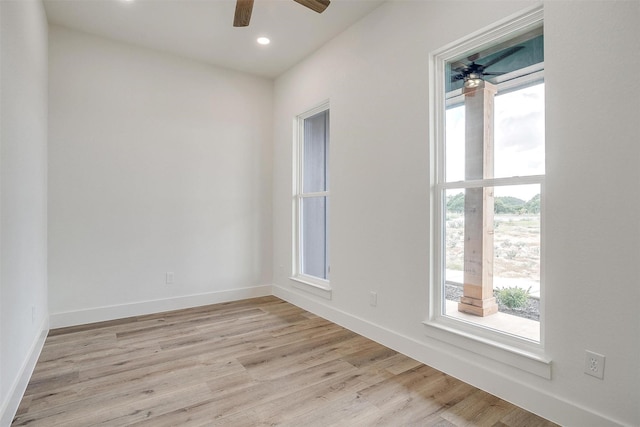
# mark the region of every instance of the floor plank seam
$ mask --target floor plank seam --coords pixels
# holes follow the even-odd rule
[[[484,426],[507,427],[555,425],[539,417],[273,296],[269,296],[54,330],[49,334],[12,426],[187,426],[383,426]]]

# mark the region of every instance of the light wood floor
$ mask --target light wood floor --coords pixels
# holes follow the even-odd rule
[[[51,331],[12,426],[48,426],[272,426],[276,425],[297,426],[549,426],[553,424],[504,401],[274,297],[254,299]]]

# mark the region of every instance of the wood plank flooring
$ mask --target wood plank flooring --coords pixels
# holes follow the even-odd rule
[[[51,331],[12,425],[17,426],[288,426],[436,426],[550,426],[554,424],[460,381],[274,297],[259,298]]]

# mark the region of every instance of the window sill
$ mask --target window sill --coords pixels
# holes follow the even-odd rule
[[[294,281],[293,286],[297,289],[299,289],[317,296],[330,300],[332,299],[332,290],[329,282],[324,280],[317,279],[307,276],[293,276],[288,279]]]
[[[455,325],[456,320],[445,319],[422,322],[426,327],[426,335],[430,337],[495,361],[506,364],[546,379],[551,379],[551,360],[536,349],[530,350],[493,339],[490,337],[464,330]]]

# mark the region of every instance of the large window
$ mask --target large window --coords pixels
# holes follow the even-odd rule
[[[543,362],[544,300],[543,254],[544,250],[545,98],[542,11],[538,9],[437,52],[432,57],[435,98],[432,105],[434,125],[433,226],[433,268],[430,311],[428,324],[475,340],[529,354]],[[543,367],[541,375],[546,376],[549,371]]]
[[[296,256],[294,268],[294,277],[308,284],[327,289],[329,285],[329,219],[328,215],[329,207],[329,175],[328,171],[329,149],[329,113],[328,106],[326,103],[300,116],[297,119],[297,173],[295,187],[296,236],[295,247]]]
[[[541,206],[545,164],[544,117],[544,85],[541,72],[515,78],[506,93],[501,93],[502,85],[482,84],[472,91],[464,91],[461,105],[455,104],[446,109],[445,170],[445,178],[439,184],[440,202],[444,211],[440,224],[443,242],[441,249],[444,261],[444,314],[536,342],[540,341]],[[480,108],[474,102],[483,97],[491,97],[491,103],[484,99]],[[473,102],[466,98],[473,96]]]

